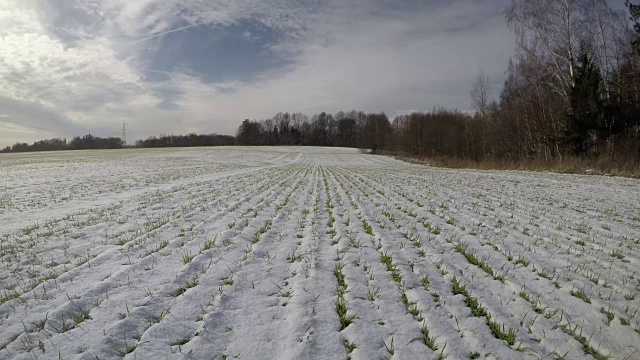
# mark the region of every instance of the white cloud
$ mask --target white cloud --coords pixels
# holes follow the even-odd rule
[[[320,1],[310,8],[301,0],[214,0],[147,0],[141,1],[85,0],[37,3],[14,0],[0,5],[0,108],[14,122],[80,134],[89,129],[101,135],[117,135],[116,129],[123,120],[130,122],[134,138],[160,133],[183,133],[189,131],[233,133],[242,119],[268,117],[279,111],[315,112],[360,109],[367,111],[385,111],[391,115],[407,109],[426,109],[440,105],[464,109],[468,107],[468,87],[481,66],[499,84],[514,42],[500,15],[501,0],[430,3],[408,1],[406,7],[386,0]],[[194,24],[223,26],[250,20],[279,33],[278,41],[270,44],[269,52],[288,59],[285,66],[267,71],[251,82],[229,81],[222,83],[207,83],[187,69],[172,72],[148,68],[147,56],[153,56],[154,50],[163,45],[165,35],[143,41],[139,40]],[[0,145],[35,140],[52,134],[34,130],[30,137],[0,132]],[[2,109],[3,102],[48,118]],[[154,71],[163,72],[169,80],[150,82],[147,76]],[[160,94],[165,91],[177,94],[169,108],[162,105],[165,100]],[[261,35],[246,31],[242,35],[249,39]]]
[[[315,37],[289,40],[276,46],[295,49],[298,54],[294,63],[282,71],[267,75],[258,81],[250,84],[235,84],[230,92],[218,93],[210,86],[193,79],[186,82],[176,81],[174,85],[184,89],[185,93],[180,102],[182,107],[209,114],[216,114],[227,120],[237,120],[239,111],[249,117],[266,117],[282,110],[310,112],[355,108],[371,111],[386,111],[391,114],[407,109],[428,109],[434,106],[450,106],[465,110],[468,106],[468,88],[481,67],[496,79],[502,79],[514,38],[504,26],[499,15],[481,23],[476,19],[486,17],[488,11],[483,9],[484,2],[442,9],[443,13],[461,13],[467,16],[457,16],[455,26],[439,12],[425,17],[425,10],[415,14],[399,14],[388,20],[385,14],[369,17],[346,12],[343,17],[333,18],[331,13],[319,18],[309,30]]]

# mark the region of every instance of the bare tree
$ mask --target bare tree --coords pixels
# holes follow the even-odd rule
[[[534,53],[538,47],[545,50],[541,59],[549,58],[553,68],[549,82],[554,87],[555,91],[568,101],[569,91],[573,84],[573,78],[575,70],[575,55],[580,42],[579,32],[584,20],[578,15],[581,10],[581,3],[588,0],[512,0],[505,12],[508,26],[516,31],[519,50],[525,53]],[[540,64],[542,69],[547,69]]]
[[[619,60],[618,55],[622,52],[628,52],[631,46],[631,41],[619,42],[618,38],[625,35],[631,28],[626,15],[623,10],[616,10],[610,7],[606,0],[587,0],[582,5],[583,13],[585,17],[584,30],[582,33],[585,38],[582,42],[587,43],[591,54],[596,61],[604,80],[605,97],[610,98],[610,81],[613,75],[619,71]]]
[[[293,128],[299,131],[301,130],[301,127],[304,122],[308,121],[308,116],[302,113],[294,113],[292,114],[291,115],[291,120]]]
[[[487,146],[487,115],[490,103],[489,96],[490,88],[489,79],[482,69],[481,69],[473,85],[471,92],[472,106],[476,110],[476,114],[481,123],[482,139],[482,150],[483,156],[486,155]]]
[[[481,69],[478,74],[472,88],[471,93],[472,105],[474,109],[481,117],[485,117],[489,106],[489,94],[490,90],[489,77],[485,74],[483,70]]]

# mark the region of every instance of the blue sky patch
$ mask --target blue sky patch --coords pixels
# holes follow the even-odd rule
[[[279,57],[269,50],[270,45],[274,44],[278,37],[277,33],[268,28],[248,21],[244,21],[230,26],[216,26],[202,25],[166,35],[156,40],[162,44],[151,47],[148,53],[150,57],[148,68],[152,70],[146,74],[149,80],[167,80],[161,72],[186,71],[199,77],[205,82],[250,81],[263,72],[285,64],[285,59]]]

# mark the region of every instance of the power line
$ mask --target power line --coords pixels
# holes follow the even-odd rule
[[[59,133],[72,135],[76,135],[76,134],[68,132],[63,131],[59,131],[45,128],[28,125],[25,125],[10,121],[6,120],[0,119],[0,122],[3,122],[12,124],[18,126],[24,127],[41,130],[50,132],[55,133]]]
[[[37,117],[47,120],[55,122],[59,122],[61,121],[40,114],[24,110],[8,105],[0,103],[0,107],[4,107],[12,110],[26,114]],[[14,122],[7,120],[0,119],[1,122],[10,123],[14,125],[35,129],[46,131],[54,133],[59,133],[73,135],[78,135],[77,133],[73,133],[64,131],[54,130],[30,125],[22,124]],[[78,128],[82,128],[76,125],[71,124],[67,124]],[[85,130],[90,128],[83,127]]]
[[[48,120],[58,122],[60,121],[49,117],[44,116],[39,114],[24,110],[11,106],[4,104],[0,104],[0,107],[4,107],[16,111],[34,116],[42,118]]]

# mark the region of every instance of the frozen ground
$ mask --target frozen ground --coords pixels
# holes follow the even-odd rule
[[[221,148],[9,154],[0,156],[0,358],[103,359],[115,358],[298,359],[454,359],[477,358],[526,359],[640,358],[640,181],[620,178],[519,172],[464,171],[435,169],[342,149],[284,148]]]

